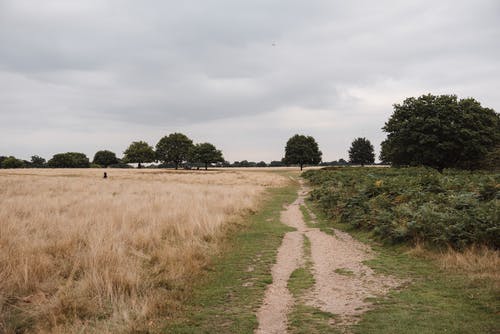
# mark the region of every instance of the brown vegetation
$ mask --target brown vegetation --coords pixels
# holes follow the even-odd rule
[[[108,179],[102,179],[102,170],[14,170],[0,172],[0,332],[49,332],[53,333],[94,332],[132,332],[154,327],[156,315],[167,316],[176,310],[188,294],[189,286],[195,276],[217,250],[218,243],[230,224],[245,212],[256,209],[264,189],[285,183],[286,179],[272,173],[232,171],[228,172],[168,172],[153,170],[107,170]]]

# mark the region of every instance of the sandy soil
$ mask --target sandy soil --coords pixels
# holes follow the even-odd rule
[[[359,315],[367,310],[371,305],[366,298],[384,295],[392,288],[399,286],[402,282],[390,277],[377,274],[362,262],[373,257],[373,253],[368,246],[355,240],[348,234],[338,230],[334,230],[334,235],[329,235],[316,228],[310,228],[306,226],[300,208],[308,192],[307,188],[302,186],[297,200],[283,210],[280,221],[298,230],[287,233],[278,251],[277,260],[272,269],[273,282],[267,288],[263,303],[257,314],[259,325],[256,333],[260,334],[269,333],[287,333],[287,315],[294,303],[293,297],[287,288],[287,282],[292,272],[304,264],[303,243],[303,236],[307,236],[311,243],[311,254],[315,284],[305,298],[306,304],[337,315],[336,324],[340,326],[345,326],[355,323]]]

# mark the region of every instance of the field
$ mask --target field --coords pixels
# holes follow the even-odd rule
[[[155,328],[157,316],[168,317],[179,309],[200,269],[208,265],[212,256],[218,252],[221,241],[231,227],[242,223],[241,217],[258,209],[265,189],[284,185],[289,181],[278,174],[248,171],[208,172],[169,172],[150,170],[107,170],[109,179],[102,179],[102,170],[42,170],[0,170],[0,332],[10,333],[29,332],[71,333],[80,332],[132,332]]]

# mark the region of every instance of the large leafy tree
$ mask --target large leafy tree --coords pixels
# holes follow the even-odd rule
[[[193,146],[190,154],[192,162],[203,163],[205,166],[206,171],[209,163],[225,162],[221,151],[217,149],[213,144],[209,143],[201,143]]]
[[[90,168],[90,163],[88,157],[84,153],[72,152],[63,153],[55,154],[48,162],[48,166],[52,168]]]
[[[131,143],[129,147],[124,151],[124,162],[129,163],[138,163],[138,168],[142,168],[141,164],[155,161],[155,153],[153,149],[149,144],[144,141],[136,141]]]
[[[93,163],[96,164],[103,166],[107,168],[110,165],[116,164],[119,162],[114,152],[107,150],[101,150],[97,152],[96,152],[94,156]]]
[[[312,136],[308,136],[300,135],[296,134],[287,141],[285,149],[285,155],[284,162],[287,164],[299,164],[302,171],[304,164],[310,164],[315,165],[321,162],[322,153],[319,149],[318,145],[315,140]]]
[[[170,162],[174,164],[176,169],[178,169],[179,165],[188,160],[191,151],[193,147],[193,142],[185,135],[181,133],[173,133],[160,139],[156,146],[156,155],[157,159],[166,163]]]
[[[362,165],[374,163],[375,157],[374,150],[373,146],[369,140],[365,138],[358,137],[353,141],[349,150],[349,157],[350,163],[355,164],[360,164]]]
[[[35,155],[31,157],[31,167],[36,168],[42,168],[46,166],[46,161],[44,158],[37,155]]]
[[[479,167],[482,159],[500,142],[500,116],[493,109],[482,107],[480,103],[472,98],[458,100],[455,95],[444,95],[436,96],[429,94],[414,98],[408,98],[401,104],[395,104],[393,113],[382,129],[388,134],[386,141],[382,142],[381,160],[397,165],[425,165],[441,170],[445,168],[456,168],[473,169]]]

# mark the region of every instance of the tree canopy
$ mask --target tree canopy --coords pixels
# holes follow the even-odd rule
[[[441,170],[445,168],[456,168],[473,169],[479,167],[486,154],[493,149],[500,141],[500,116],[493,109],[482,107],[480,103],[472,98],[458,100],[456,95],[442,95],[436,96],[430,94],[417,97],[406,98],[403,103],[394,105],[394,112],[382,129],[388,134],[386,140],[382,142],[381,160],[396,165],[425,165]]]
[[[373,146],[369,140],[365,138],[358,137],[353,141],[349,150],[349,157],[350,163],[355,164],[360,164],[362,165],[374,163],[375,159],[374,149]]]
[[[141,164],[155,161],[155,153],[153,149],[149,144],[144,141],[133,141],[130,145],[124,152],[124,162],[129,163],[138,163],[138,168],[141,168]]]
[[[31,157],[31,167],[36,168],[42,168],[46,166],[46,161],[44,158],[37,155],[35,155]]]
[[[208,168],[208,164],[220,162],[225,162],[221,151],[216,149],[214,145],[210,143],[201,143],[193,146],[190,153],[190,157],[192,162],[203,163],[206,169]]]
[[[109,165],[117,164],[119,161],[114,152],[107,150],[101,150],[97,152],[96,152],[94,156],[93,163],[99,165],[106,167],[111,166]]]
[[[322,153],[319,149],[318,145],[315,140],[312,136],[308,136],[300,135],[296,134],[287,141],[285,149],[285,155],[284,162],[287,164],[299,164],[302,171],[304,164],[310,164],[315,165],[321,162]]]
[[[85,154],[76,152],[69,152],[56,154],[47,162],[48,166],[52,168],[90,168],[90,163],[88,158]]]
[[[156,146],[156,155],[157,159],[166,163],[170,162],[174,164],[176,169],[178,169],[179,165],[188,160],[190,154],[193,147],[193,142],[185,135],[181,133],[173,133],[160,139]]]
[[[14,168],[21,168],[25,167],[23,160],[18,159],[13,156],[8,156],[10,157],[3,157],[3,158],[0,165],[1,168],[11,169]]]

